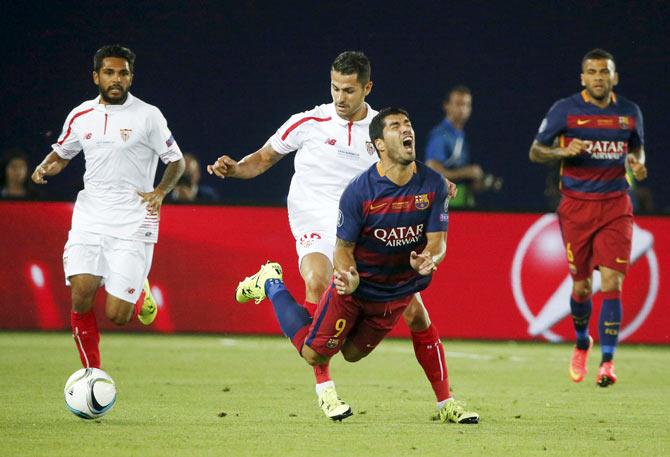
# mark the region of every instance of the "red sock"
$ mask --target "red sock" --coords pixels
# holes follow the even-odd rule
[[[98,330],[96,318],[92,308],[89,312],[81,314],[71,311],[71,325],[76,346],[79,352],[82,365],[86,368],[100,368],[100,360],[99,343],[100,335]]]
[[[317,384],[320,384],[324,382],[331,381],[329,370],[329,364],[327,363],[325,364],[313,366],[313,368]]]
[[[134,308],[134,312],[132,318],[133,319],[137,318],[137,317],[141,311],[141,310],[146,293],[143,289],[138,299],[135,303]]]
[[[416,357],[419,363],[422,367],[435,393],[438,402],[445,400],[451,397],[449,389],[448,375],[445,354],[437,329],[431,324],[426,330],[418,332],[411,332]]]
[[[317,304],[306,300],[304,303],[304,307],[313,318],[314,315],[316,310]]]

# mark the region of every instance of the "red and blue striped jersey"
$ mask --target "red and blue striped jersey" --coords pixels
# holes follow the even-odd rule
[[[415,162],[415,172],[409,182],[402,186],[396,185],[384,175],[378,163],[352,180],[340,198],[337,237],[346,241],[355,242],[354,257],[361,282],[353,295],[364,300],[379,302],[397,299],[425,289],[433,276],[421,276],[411,267],[409,260],[411,251],[422,252],[427,243],[426,233],[448,231],[448,204],[446,183],[442,176],[419,162]]]
[[[638,105],[620,96],[611,95],[611,103],[605,108],[601,108],[592,103],[588,94],[585,90],[580,93],[558,101],[551,108],[543,121],[536,138],[538,142],[551,147],[557,140],[560,147],[567,147],[572,140],[576,138],[586,142],[586,149],[580,155],[562,160],[561,167],[560,187],[563,195],[579,199],[598,200],[615,197],[626,193],[630,187],[626,177],[625,163],[627,154],[643,145],[644,139],[642,115]]]

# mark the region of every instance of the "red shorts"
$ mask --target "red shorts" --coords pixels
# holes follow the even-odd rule
[[[629,265],[632,241],[633,217],[631,199],[625,194],[621,196],[604,200],[582,200],[563,196],[559,205],[558,214],[561,231],[566,250],[570,272],[574,281],[583,280],[590,277],[593,269],[599,266],[604,266],[625,274]]]
[[[387,302],[374,302],[362,300],[349,295],[339,295],[332,283],[322,296],[314,315],[305,344],[322,356],[330,357],[339,352],[345,339],[353,344],[362,353],[370,353],[396,324],[405,309],[411,301],[414,294],[395,300]]]

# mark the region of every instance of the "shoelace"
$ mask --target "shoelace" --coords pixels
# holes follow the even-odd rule
[[[328,390],[330,391],[325,392],[322,398],[321,402],[326,405],[326,406],[329,411],[344,403],[338,396],[336,392]]]
[[[451,414],[451,415],[457,419],[464,413],[464,402],[457,400],[452,400],[445,405],[447,409],[447,416]]]

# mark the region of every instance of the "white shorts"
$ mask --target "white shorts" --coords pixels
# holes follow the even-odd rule
[[[316,214],[312,212],[301,212],[303,213],[293,214],[289,213],[289,223],[294,237],[296,241],[296,251],[298,255],[298,267],[300,268],[302,259],[307,255],[313,253],[320,253],[326,256],[332,265],[335,245],[336,243],[336,220],[330,228],[326,219],[329,214]]]
[[[66,285],[70,285],[69,277],[79,274],[89,274],[102,277],[101,284],[109,294],[126,301],[134,303],[138,300],[152,263],[154,244],[138,241],[121,239],[101,234],[71,230],[64,249],[63,262],[66,281]]]

